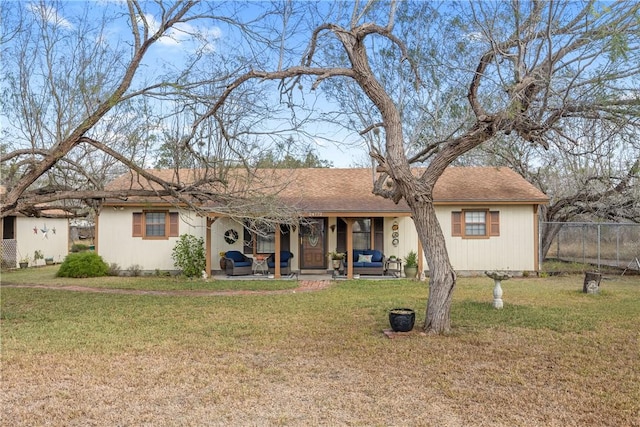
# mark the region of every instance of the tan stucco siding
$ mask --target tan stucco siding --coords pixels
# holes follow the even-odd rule
[[[500,212],[500,235],[495,237],[476,239],[464,239],[460,237],[453,237],[451,231],[451,212],[460,210],[466,207],[437,207],[437,214],[444,233],[449,254],[454,269],[461,271],[475,271],[494,270],[529,271],[536,270],[535,261],[535,243],[534,214],[531,205],[506,205],[490,206],[481,207]],[[477,209],[480,207],[468,207],[468,209]]]
[[[175,270],[171,255],[173,248],[180,237],[170,237],[166,239],[144,239],[140,237],[132,237],[132,212],[142,212],[143,208],[126,208],[115,210],[106,207],[100,214],[98,232],[98,252],[107,263],[117,263],[123,271],[137,264],[141,270]],[[189,212],[171,208],[169,212],[180,212],[179,234],[191,234],[197,237],[205,238],[206,220]]]

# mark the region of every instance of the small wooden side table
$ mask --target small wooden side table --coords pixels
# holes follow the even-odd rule
[[[387,260],[385,264],[385,269],[387,274],[393,275],[393,277],[397,277],[397,278],[401,277],[402,273],[402,261],[398,259],[394,259],[392,260]]]

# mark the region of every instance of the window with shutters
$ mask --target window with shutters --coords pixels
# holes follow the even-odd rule
[[[179,215],[177,212],[159,211],[144,211],[133,213],[133,222],[132,237],[141,237],[145,239],[166,239],[169,237],[179,237]]]
[[[452,212],[451,222],[452,226],[452,236],[459,236],[463,238],[487,238],[501,235],[500,234],[499,215],[499,211],[477,210],[464,210]]]

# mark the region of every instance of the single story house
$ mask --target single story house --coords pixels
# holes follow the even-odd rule
[[[332,264],[327,254],[332,251],[351,253],[355,250],[375,249],[383,253],[387,261],[392,255],[403,259],[411,250],[418,253],[420,272],[427,268],[410,211],[404,200],[397,204],[371,193],[376,171],[364,168],[315,168],[286,170],[259,170],[253,181],[227,183],[227,193],[255,190],[254,195],[271,193],[263,203],[273,200],[300,213],[302,221],[262,233],[252,233],[239,217],[225,214],[224,204],[214,207],[201,203],[198,211],[159,197],[134,197],[106,200],[96,220],[96,250],[108,263],[116,263],[123,269],[133,266],[147,272],[175,270],[171,254],[179,235],[188,233],[204,239],[206,248],[207,270],[210,274],[223,274],[219,253],[236,250],[256,260],[275,253],[275,277],[280,277],[280,256],[283,251],[292,253],[289,269],[300,274],[332,271]],[[511,169],[502,167],[449,167],[437,182],[434,193],[434,201],[453,267],[460,273],[476,274],[488,270],[507,270],[514,273],[539,270],[538,229],[538,208],[549,201],[544,194]],[[109,183],[108,189],[114,190],[126,188],[149,189],[157,187],[132,171]],[[177,173],[183,183],[197,179],[196,170],[182,170]],[[177,176],[174,170],[153,170],[166,179]],[[353,270],[347,261],[346,275],[353,277]],[[258,262],[255,267],[265,267]]]

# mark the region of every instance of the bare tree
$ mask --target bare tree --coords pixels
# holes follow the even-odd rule
[[[241,103],[228,102],[220,115],[225,124],[224,133],[215,119],[201,117],[206,104],[224,88],[230,75],[242,68],[267,60],[277,38],[269,29],[278,16],[253,6],[251,16],[240,20],[241,11],[248,5],[237,3],[212,3],[187,0],[143,3],[135,0],[99,4],[50,1],[35,2],[2,2],[2,101],[3,134],[1,157],[2,183],[9,191],[2,198],[1,216],[16,214],[39,215],[42,210],[61,209],[72,216],[98,209],[105,198],[125,198],[132,195],[156,196],[200,209],[206,199],[232,216],[241,214],[229,210],[233,206],[246,211],[246,205],[264,208],[264,215],[287,221],[286,211],[271,200],[255,200],[258,193],[227,185],[226,175],[230,167],[248,167],[257,151],[256,137],[251,134],[265,114],[257,115],[253,104],[265,107],[263,88],[248,85],[243,88]],[[198,169],[189,182],[181,181],[178,170],[168,178],[148,168],[158,160],[158,148],[162,142],[165,152],[180,153],[189,158],[185,165]],[[132,188],[109,191],[105,185],[119,175],[133,170]],[[133,188],[136,181],[148,181],[154,188]],[[252,22],[264,22],[256,31],[251,30]],[[252,44],[261,44],[261,51],[252,51]],[[219,38],[223,27],[229,39]],[[165,55],[173,44],[180,47]]]
[[[567,131],[577,143],[569,147],[558,145],[558,141],[553,141],[548,150],[536,145],[516,145],[512,141],[498,140],[481,146],[479,151],[472,152],[462,160],[463,164],[507,166],[515,170],[548,195],[550,199],[549,205],[541,207],[540,248],[542,259],[546,256],[563,223],[574,221],[595,221],[640,222],[640,206],[637,202],[640,198],[640,146],[637,142],[639,119],[634,118],[622,128],[617,124],[612,128],[605,129],[581,126],[576,121],[575,127]]]
[[[323,23],[312,32],[307,49],[299,65],[273,70],[251,70],[232,82],[209,113],[214,117],[230,95],[251,80],[281,80],[283,91],[290,91],[302,84],[306,76],[314,78],[310,88],[316,89],[327,79],[348,80],[357,87],[379,114],[379,121],[370,123],[362,132],[382,131],[384,144],[369,153],[383,173],[373,187],[375,193],[398,202],[403,198],[410,206],[430,270],[430,291],[424,328],[430,333],[449,332],[451,300],[457,277],[450,263],[443,234],[433,207],[433,188],[444,170],[459,157],[485,142],[504,135],[515,135],[514,144],[534,144],[548,147],[551,139],[557,137],[567,146],[575,143],[567,131],[575,120],[607,123],[626,122],[630,116],[637,116],[640,108],[637,79],[640,65],[638,58],[639,5],[634,2],[617,2],[605,7],[595,2],[514,2],[465,3],[463,9],[449,3],[433,9],[442,26],[414,26],[412,31],[430,34],[432,45],[456,53],[427,61],[427,56],[412,56],[413,51],[396,33],[396,3],[385,4],[387,15],[382,21],[377,2],[354,3],[353,13],[342,23]],[[442,117],[450,132],[439,139],[440,132],[429,132],[429,124],[424,121],[419,132],[426,136],[410,147],[405,134],[403,100],[389,85],[411,86],[416,94],[423,90],[456,95],[455,89],[464,80],[465,99],[456,99],[457,115]],[[370,57],[381,49],[395,56],[396,69],[404,69],[400,79],[385,80],[383,72],[373,67]],[[339,42],[331,48],[339,54],[323,57],[319,51],[333,41]],[[412,173],[411,165],[418,161],[427,167],[418,177]],[[400,6],[408,17],[415,5],[404,2]],[[438,117],[435,106],[426,104],[422,107]],[[434,100],[436,93],[421,99]],[[344,58],[331,63],[324,62],[329,59]],[[393,187],[384,185],[389,177]],[[419,72],[430,67],[431,73]]]

